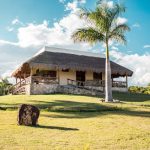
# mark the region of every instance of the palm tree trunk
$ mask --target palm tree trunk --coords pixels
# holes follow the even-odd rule
[[[112,92],[112,85],[111,72],[111,68],[110,64],[109,55],[108,42],[106,42],[106,55],[105,70],[105,102],[112,102],[113,101]]]

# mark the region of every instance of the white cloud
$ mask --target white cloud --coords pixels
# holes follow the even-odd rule
[[[65,10],[69,10],[75,13],[76,12],[79,10],[79,6],[86,3],[86,0],[75,0],[71,2],[68,2],[65,6]]]
[[[111,49],[114,50],[119,50],[118,47],[114,46],[112,46]]]
[[[65,0],[59,0],[59,2],[64,4],[65,2]]]
[[[82,47],[83,47],[87,44],[74,44],[72,39],[71,38],[72,33],[78,28],[85,26],[85,25],[84,21],[80,20],[78,16],[76,14],[72,13],[71,13],[67,16],[62,18],[59,22],[55,22],[53,25],[53,27],[49,27],[47,21],[45,21],[41,24],[35,24],[31,23],[24,27],[20,27],[18,30],[18,44],[22,47],[37,47],[47,45],[63,45],[75,47],[75,46],[79,45]],[[81,46],[82,45],[84,46]]]
[[[132,27],[137,28],[141,27],[140,26],[140,24],[136,23],[132,25]]]
[[[80,3],[84,3],[86,1],[83,1],[83,0],[79,2],[75,0],[71,4],[70,1],[67,5],[68,9],[70,8],[70,12],[67,16],[63,17],[60,21],[54,23],[52,27],[49,27],[48,23],[49,22],[45,20],[42,24],[39,24],[31,23],[26,26],[20,27],[18,30],[18,44],[22,47],[37,47],[46,45],[50,45],[54,46],[54,45],[70,47],[75,48],[79,48],[79,47],[88,49],[91,48],[87,43],[82,43],[74,44],[73,40],[71,38],[72,33],[77,29],[86,26],[86,22],[80,19],[76,13],[77,10],[79,9],[78,6]]]
[[[110,53],[111,57],[115,60],[114,61],[130,69],[134,72],[132,77],[130,79],[130,85],[148,85],[146,84],[150,83],[150,66],[149,68],[150,60],[150,54],[145,54],[141,55],[137,54],[128,54],[122,53],[118,51],[114,50],[110,51]]]
[[[113,1],[106,1],[106,4],[108,8],[113,8],[114,6],[114,5]]]
[[[150,48],[150,45],[144,45],[143,49],[144,48]]]
[[[126,23],[128,20],[127,19],[122,17],[118,17],[116,21],[116,24],[119,25]]]
[[[55,46],[63,46],[75,48],[79,48],[79,47],[88,49],[91,48],[87,43],[82,43],[74,44],[73,40],[71,38],[72,33],[77,29],[86,26],[86,23],[82,20],[80,19],[76,13],[77,10],[79,9],[78,6],[81,3],[85,3],[85,0],[79,1],[76,0],[72,2],[73,3],[68,2],[67,6],[70,7],[70,11],[68,15],[64,17],[57,22],[54,22],[53,26],[51,27],[50,28],[47,20],[42,21],[44,22],[40,24],[32,23],[30,23],[26,25],[19,27],[17,32],[18,42],[0,41],[1,46],[2,44],[6,44],[17,45],[23,48],[32,47],[41,47],[46,45]],[[15,24],[22,21],[17,20],[19,19],[14,19],[12,23]]]
[[[23,21],[22,23],[18,18],[14,18],[16,19],[12,20],[11,24],[14,25],[23,25]]]
[[[6,27],[7,31],[11,32],[15,29],[12,27],[8,27],[10,26]]]
[[[12,45],[17,46],[18,44],[17,43],[4,40],[0,40],[0,46],[7,45]]]
[[[109,8],[113,8],[114,6],[114,2],[111,0],[112,1],[105,0],[101,0],[101,4]]]
[[[76,0],[72,2],[68,2],[65,7],[66,7],[66,10],[70,10],[74,12],[76,12],[77,11],[78,3]]]
[[[84,4],[86,3],[86,0],[78,0],[79,3]]]

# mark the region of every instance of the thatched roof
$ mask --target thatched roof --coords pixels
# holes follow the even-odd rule
[[[22,66],[15,71],[12,76],[18,76],[19,72],[21,74],[26,73],[30,74],[30,70],[29,68],[33,67],[40,68],[44,68],[63,69],[71,69],[81,71],[91,71],[99,73],[101,72],[105,72],[105,58],[102,58],[90,56],[81,55],[73,54],[66,53],[56,52],[43,51],[43,52],[33,57],[27,61],[22,64]],[[118,64],[111,61],[111,67],[112,73],[114,77],[125,76],[132,76],[133,72],[130,70]]]

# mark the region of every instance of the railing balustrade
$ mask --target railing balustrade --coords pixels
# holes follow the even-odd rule
[[[76,86],[81,87],[85,86],[85,82],[83,81],[78,81],[70,79],[67,79],[67,83],[68,85],[72,85]]]
[[[92,86],[99,87],[97,86],[104,87],[105,87],[105,80],[92,80],[82,81],[78,81],[70,79],[67,79],[67,84],[69,85],[82,86],[80,87],[87,86]],[[127,83],[122,81],[112,81],[112,87],[126,88],[127,87]]]
[[[36,84],[40,83],[51,84],[57,84],[58,82],[58,78],[54,77],[50,77],[36,76],[32,76],[32,83],[38,83]]]
[[[37,76],[31,76],[33,77],[30,76],[26,78],[21,80],[21,81],[17,83],[13,86],[13,91],[11,92],[15,94],[16,93],[24,92],[25,88],[25,85],[32,83],[41,84],[39,83],[52,84],[58,84],[58,78],[53,77],[49,77]]]

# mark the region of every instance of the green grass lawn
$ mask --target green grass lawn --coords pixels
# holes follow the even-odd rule
[[[102,103],[98,97],[77,96],[69,95],[48,95],[26,96],[0,96],[0,150],[6,149],[19,150],[23,149],[26,150],[48,150],[46,149],[55,150],[94,150],[96,149],[101,150],[106,149],[110,150],[114,149],[118,150],[122,149],[133,150],[150,150],[150,95],[135,94],[119,93],[114,93],[114,98],[120,100],[120,103]],[[17,126],[17,108],[21,103],[33,104],[39,107],[41,111],[39,122],[39,126],[35,127]]]

